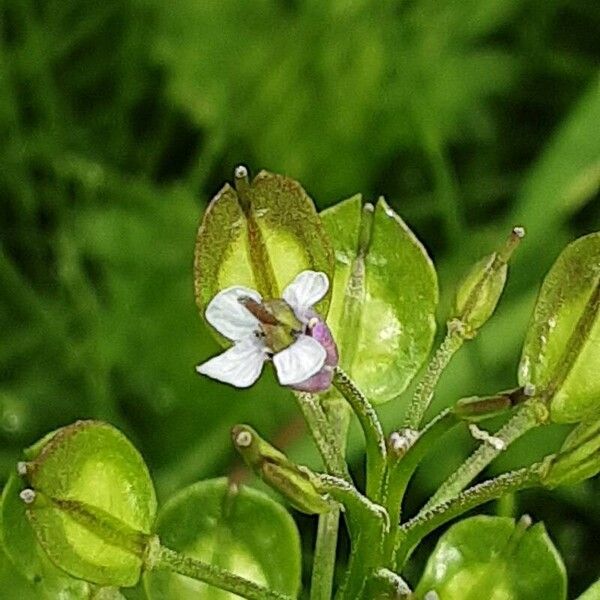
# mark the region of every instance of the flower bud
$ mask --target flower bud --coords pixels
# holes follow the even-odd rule
[[[25,504],[27,517],[40,545],[52,561],[70,575],[101,585],[112,586],[134,586],[139,579],[147,550],[150,544],[156,511],[156,500],[153,486],[147,468],[138,452],[122,434],[110,425],[92,421],[82,421],[64,428],[45,438],[26,453],[29,462],[19,463],[18,472],[23,478],[25,487],[19,494],[21,501]]]
[[[457,291],[455,303],[455,317],[462,324],[464,338],[474,338],[478,331],[493,314],[504,288],[507,275],[507,261],[525,233],[521,227],[515,227],[502,250],[493,253],[477,262],[462,282]]]
[[[592,477],[600,472],[600,419],[589,422],[584,422],[576,426],[566,438],[559,452],[548,461],[548,469],[542,479],[543,483],[549,487],[554,487],[562,485],[571,485]]]
[[[256,431],[246,425],[237,425],[232,430],[232,439],[235,447],[249,467],[266,483],[281,494],[296,508],[300,511],[309,514],[320,514],[330,511],[333,503],[326,497],[318,492],[312,480],[317,476],[308,469],[297,465],[291,461],[282,453],[259,436]]]

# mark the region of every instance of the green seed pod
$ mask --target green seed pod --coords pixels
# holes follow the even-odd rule
[[[259,436],[255,430],[246,425],[237,425],[232,430],[232,439],[235,447],[249,467],[266,483],[281,494],[296,508],[300,511],[309,514],[320,514],[330,511],[333,505],[331,500],[318,492],[312,480],[317,476],[308,469],[297,465],[291,461],[282,453]]]
[[[600,472],[600,419],[590,422],[584,422],[575,427],[565,440],[559,452],[548,461],[548,469],[542,478],[543,484],[551,488],[563,485],[571,485],[592,477]]]
[[[455,317],[462,325],[464,337],[469,339],[475,337],[479,329],[484,325],[494,312],[504,288],[507,275],[507,261],[525,233],[521,227],[515,227],[504,247],[501,251],[493,253],[477,262],[462,282],[457,291],[455,302]]]
[[[203,318],[208,304],[218,292],[230,286],[245,286],[259,292],[264,299],[279,298],[281,293],[297,274],[305,270],[323,271],[332,280],[334,256],[330,241],[311,199],[297,182],[286,177],[262,171],[250,182],[246,167],[240,166],[235,169],[235,189],[227,183],[210,202],[204,214],[197,236],[194,260],[194,281],[196,301]],[[327,315],[330,298],[329,292],[317,306],[317,312]],[[229,344],[211,328],[221,345]]]
[[[535,388],[531,385],[506,391],[490,396],[481,397],[477,396],[468,397],[458,400],[452,410],[457,417],[466,421],[475,422],[491,418],[503,413],[504,412],[534,396],[535,392]]]
[[[523,349],[519,370],[519,382],[523,385],[530,383],[536,386],[537,394],[549,401],[551,420],[560,423],[573,423],[594,419],[600,412],[600,295],[600,231],[578,239],[565,248],[544,279],[529,326]]]
[[[19,495],[26,506],[27,517],[41,546],[55,565],[73,576],[96,584],[110,586],[133,586],[138,582],[147,550],[152,540],[151,534],[156,513],[156,501],[154,489],[146,466],[138,452],[120,432],[108,424],[91,421],[82,421],[64,428],[45,438],[26,453],[29,462],[19,463],[18,470],[26,485]]]

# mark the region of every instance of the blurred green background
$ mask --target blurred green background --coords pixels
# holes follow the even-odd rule
[[[217,349],[194,309],[191,266],[195,232],[204,206],[240,162],[298,178],[321,209],[360,190],[369,200],[383,193],[429,249],[439,269],[442,297],[440,323],[446,318],[456,281],[473,261],[499,244],[513,224],[525,225],[529,235],[513,262],[510,283],[497,314],[478,338],[461,353],[443,379],[434,410],[464,396],[513,386],[523,337],[541,278],[566,242],[600,227],[600,79],[600,4],[593,0],[218,0],[0,0],[0,482],[13,467],[20,449],[55,427],[83,417],[106,419],[124,429],[149,461],[162,499],[187,483],[237,468],[227,432],[235,422],[248,421],[300,460],[318,464],[290,395],[276,388],[268,376],[252,390],[239,392],[196,376],[193,366]],[[573,596],[600,574],[600,486],[594,480],[576,488],[523,495],[499,508],[545,520],[566,561]],[[458,434],[422,468],[410,492],[409,505],[413,511],[473,446],[473,440]],[[556,447],[565,429],[548,427],[519,441],[490,471],[526,463]],[[403,399],[381,408],[388,428],[401,421]],[[350,451],[355,472],[360,473],[360,435],[352,433]],[[300,519],[309,552],[313,520]],[[415,574],[427,547],[414,558]]]

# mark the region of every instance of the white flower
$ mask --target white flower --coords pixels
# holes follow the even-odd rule
[[[240,286],[230,287],[218,293],[207,306],[205,315],[208,322],[220,333],[234,343],[230,349],[196,367],[197,372],[240,388],[249,387],[259,378],[265,361],[272,359],[279,381],[282,385],[293,386],[307,381],[324,368],[328,354],[326,348],[314,338],[308,335],[314,315],[312,307],[326,295],[330,282],[325,272],[303,271],[284,290],[283,299],[289,305],[304,328],[304,332],[295,332],[292,343],[281,351],[274,353],[267,347],[259,319],[242,303],[248,299],[260,304],[263,298],[257,291]]]

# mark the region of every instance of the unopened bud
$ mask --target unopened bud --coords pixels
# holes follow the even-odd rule
[[[464,336],[469,339],[475,337],[478,331],[493,314],[505,286],[507,274],[507,263],[512,253],[524,235],[523,228],[515,227],[503,248],[480,260],[471,270],[462,282],[457,292],[455,303],[455,316],[464,326]]]
[[[281,494],[296,508],[302,512],[309,514],[319,514],[331,511],[332,503],[328,498],[317,491],[313,482],[316,477],[309,469],[295,464],[284,454],[262,439],[256,431],[247,425],[236,425],[232,430],[232,439],[236,449],[250,468],[266,483]]]

